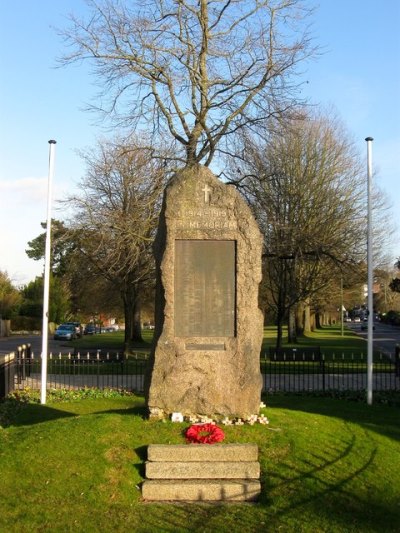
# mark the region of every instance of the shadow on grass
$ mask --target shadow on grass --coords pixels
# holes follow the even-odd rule
[[[147,460],[147,453],[148,447],[147,445],[143,445],[136,448],[135,447],[135,452],[141,461],[142,462],[133,464],[134,468],[138,471],[139,474],[144,480],[146,475],[145,472],[145,463]]]
[[[37,403],[21,403],[13,401],[5,402],[0,403],[0,426],[4,427],[15,426],[28,426],[64,418],[69,418],[83,415],[79,412],[68,411],[51,407]],[[140,404],[127,408],[119,408],[104,410],[94,411],[90,413],[83,413],[87,416],[103,414],[136,415],[145,418],[147,411],[144,405]]]
[[[101,411],[98,411],[94,414],[111,414],[130,415],[134,415],[139,416],[144,419],[146,418],[147,414],[147,408],[144,406],[139,405],[124,409],[113,409]]]
[[[369,474],[375,470],[375,461],[378,450],[372,441],[361,458],[357,449],[357,436],[351,433],[335,446],[324,450],[316,450],[305,457],[298,457],[296,461],[282,462],[277,469],[273,467],[264,478],[263,503],[269,505],[278,499],[279,503],[274,513],[274,521],[297,515],[299,519],[312,513],[319,517],[324,517],[332,526],[334,531],[368,531],[373,530],[378,532],[383,523],[390,528],[381,530],[391,531],[400,518],[399,510],[384,502],[379,494],[366,495],[364,491],[356,492],[354,488],[361,480],[368,479]],[[353,463],[352,457],[357,455],[358,459]]]
[[[2,427],[15,426],[28,426],[64,418],[69,418],[77,416],[77,414],[39,404],[23,404],[19,406],[15,406],[14,409],[7,412],[1,408],[0,417]]]
[[[275,407],[323,415],[337,418],[354,423],[388,437],[392,439],[400,441],[400,411],[399,407],[392,406],[379,403],[370,406],[364,401],[352,401],[344,399],[339,399],[327,397],[316,397],[312,395],[301,395],[291,394],[285,395],[276,394],[264,396],[267,407]],[[400,393],[397,394],[400,400]]]

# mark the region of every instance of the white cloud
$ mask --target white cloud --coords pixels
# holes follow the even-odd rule
[[[47,178],[40,178],[27,177],[17,180],[0,180],[0,239],[2,252],[0,258],[0,270],[7,271],[10,277],[16,285],[27,283],[42,273],[43,267],[42,262],[29,259],[25,252],[28,242],[40,234],[42,230],[40,223],[46,219],[47,201]]]
[[[45,202],[47,194],[47,178],[41,178],[27,177],[16,180],[0,180],[0,195],[2,207],[7,206],[6,200],[12,200],[13,203],[23,204],[29,208],[30,202],[36,203],[41,201]]]

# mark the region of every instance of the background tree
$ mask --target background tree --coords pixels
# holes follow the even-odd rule
[[[268,125],[267,135],[242,136],[241,162],[236,164],[240,172],[237,183],[244,192],[252,205],[265,238],[264,262],[265,282],[272,300],[270,304],[275,308],[278,327],[278,347],[281,343],[283,321],[288,320],[290,340],[296,340],[296,306],[310,304],[310,298],[332,282],[332,278],[339,279],[342,271],[350,265],[357,265],[365,253],[360,238],[360,225],[363,220],[365,195],[359,158],[339,121],[333,117],[303,112],[294,118]]]
[[[51,297],[49,300],[49,321],[59,324],[64,321],[68,320],[71,316],[70,311],[70,296],[68,288],[62,278],[50,274],[50,291]],[[38,319],[42,319],[43,315],[43,277],[37,277],[32,281],[23,287],[21,289],[22,302],[18,313],[22,316],[30,317]]]
[[[394,292],[399,292],[400,294],[400,277],[397,277],[393,278],[389,285],[391,290]],[[399,258],[396,263],[395,266],[400,272],[400,258]]]
[[[70,198],[68,202],[75,212],[69,224],[71,233],[77,246],[75,252],[86,263],[85,274],[91,273],[94,279],[100,277],[108,281],[120,295],[123,303],[125,320],[125,347],[128,351],[133,341],[141,340],[141,296],[146,284],[153,281],[153,266],[152,246],[159,213],[162,192],[165,185],[166,169],[162,160],[152,158],[152,152],[144,148],[132,138],[130,145],[120,141],[100,143],[97,149],[91,150],[82,154],[87,166],[87,174],[80,184],[81,195]]]
[[[70,15],[71,27],[61,33],[72,50],[60,62],[67,64],[84,59],[92,60],[102,89],[98,99],[104,106],[95,110],[114,118],[118,125],[128,126],[131,131],[137,127],[150,129],[156,135],[167,134],[181,148],[175,150],[176,157],[188,165],[203,162],[209,166],[219,143],[229,144],[229,136],[244,126],[248,126],[289,108],[295,93],[295,70],[299,63],[314,53],[304,22],[309,13],[302,0],[155,0],[151,2],[106,0],[102,1],[89,0],[90,13],[86,21]]]
[[[383,315],[387,313],[390,309],[394,309],[393,305],[395,302],[396,294],[391,290],[390,285],[394,273],[393,269],[387,268],[379,268],[374,270],[374,284],[378,289],[374,294],[374,308],[379,314]]]
[[[111,319],[115,319],[119,322],[124,319],[124,310],[120,292],[116,289],[115,285],[99,273],[95,273],[93,269],[79,271],[79,276],[72,276],[75,279],[78,298],[77,302],[80,316],[84,316],[87,321],[97,322],[101,321],[105,318]],[[73,269],[79,268],[75,262]]]
[[[21,297],[17,288],[13,284],[6,271],[0,271],[0,319],[10,319],[14,313],[16,313],[21,302]]]
[[[50,265],[52,282],[50,286],[50,302],[61,297],[53,291],[62,291],[64,301],[62,314],[66,317],[81,320],[81,302],[85,287],[85,283],[79,284],[79,281],[89,277],[84,263],[76,264],[79,259],[79,255],[74,253],[77,247],[73,234],[63,221],[52,219],[51,228],[51,246]],[[45,231],[27,243],[26,255],[35,261],[44,260],[45,250],[46,231]],[[32,296],[26,296],[22,311],[26,316],[41,317],[42,295],[37,294],[33,299]],[[30,294],[33,289],[30,283],[27,287]],[[65,301],[68,296],[69,305],[67,310]],[[47,223],[43,222],[41,226],[46,230]],[[38,285],[38,280],[34,280],[33,285]],[[59,312],[55,315],[61,316]]]
[[[113,318],[123,316],[123,308],[119,292],[115,290],[114,286],[94,269],[81,252],[81,248],[84,244],[84,239],[78,238],[79,234],[70,229],[62,221],[52,221],[51,271],[50,302],[54,303],[62,298],[64,302],[62,315],[67,319],[73,319],[85,322],[96,319],[101,315],[107,315]],[[42,277],[22,288],[24,297],[20,312],[25,316],[41,318],[42,314],[42,296],[43,286]],[[28,243],[29,247],[26,251],[29,257],[35,260],[44,260],[46,234],[43,233]],[[41,223],[44,228],[46,223]],[[57,293],[61,291],[63,295]]]
[[[50,267],[54,276],[61,277],[67,273],[69,269],[69,264],[72,258],[75,247],[75,243],[63,221],[52,219],[51,226],[51,248]],[[40,224],[45,231],[32,240],[28,242],[28,248],[25,250],[28,257],[36,261],[44,259],[46,234],[46,230],[47,224],[44,222]]]

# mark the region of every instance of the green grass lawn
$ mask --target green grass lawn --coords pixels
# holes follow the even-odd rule
[[[224,427],[227,442],[255,442],[259,445],[262,477],[262,496],[257,504],[172,504],[146,503],[141,500],[140,484],[143,480],[147,446],[151,443],[184,443],[183,431],[188,425],[144,419],[144,402],[141,397],[104,394],[87,391],[84,398],[78,393],[58,393],[57,397],[49,396],[47,405],[3,402],[0,409],[5,427],[0,430],[0,495],[1,499],[0,532],[152,532],[302,532],[399,532],[400,516],[400,410],[396,407],[379,404],[368,406],[363,403],[299,396],[267,396],[264,412],[270,420],[270,425]],[[16,405],[20,408],[14,417]]]
[[[105,352],[108,350],[110,351],[124,353],[124,331],[116,331],[118,332],[113,332],[90,335],[84,335],[82,338],[71,341],[71,347],[83,353],[86,351],[94,351],[100,348]],[[138,342],[133,345],[133,350],[140,352],[149,352],[153,335],[153,330],[143,330],[142,332],[143,342]]]
[[[287,343],[287,336],[284,336],[283,347],[292,348],[297,348],[300,352],[302,347],[319,347],[326,360],[343,358],[350,359],[353,357],[359,357],[362,353],[365,358],[367,355],[367,344],[365,339],[357,335],[354,331],[345,327],[343,337],[341,334],[341,325],[324,326],[324,327],[299,338],[297,344]],[[269,326],[264,329],[264,335],[262,347],[262,354],[268,352],[269,348],[274,348],[276,339],[276,327]],[[374,354],[377,360],[380,356],[378,349]]]
[[[326,359],[339,358],[343,356],[347,359],[351,359],[352,355],[357,356],[363,354],[366,358],[367,347],[365,339],[358,336],[351,330],[345,327],[343,336],[341,336],[341,328],[339,324],[332,326],[327,326],[299,338],[297,344],[291,344],[287,342],[287,336],[285,333],[283,346],[289,348],[296,348],[301,350],[301,347],[320,347]],[[107,333],[96,335],[85,336],[81,339],[73,341],[70,345],[83,353],[100,348],[105,352],[108,350],[123,352],[124,333],[120,331],[119,332]],[[276,335],[276,327],[270,326],[264,328],[264,333],[261,354],[267,353],[269,349],[275,347]],[[149,353],[153,334],[153,330],[143,330],[143,342],[137,343],[134,349],[136,352]],[[377,351],[376,355],[378,358],[379,354]]]

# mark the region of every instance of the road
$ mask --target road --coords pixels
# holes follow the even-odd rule
[[[42,348],[42,339],[41,335],[13,335],[10,337],[0,337],[0,354],[5,354],[16,351],[18,347],[24,344],[30,344],[34,354],[38,356],[41,354]],[[66,354],[73,351],[68,341],[63,341],[55,340],[49,335],[48,344],[48,348],[54,355],[59,353]]]
[[[378,322],[374,323],[375,328],[373,332],[373,339],[374,349],[380,350],[385,354],[389,356],[394,357],[396,343],[400,345],[400,327],[385,324]],[[368,334],[367,330],[361,330],[361,323],[347,323],[346,325],[356,333],[367,341]]]
[[[400,327],[388,325],[377,322],[373,333],[374,347],[383,351],[381,352],[394,357],[396,343],[400,345]],[[30,344],[35,355],[40,355],[42,346],[42,339],[40,335],[13,336],[9,337],[0,337],[0,354],[10,353],[16,350],[18,346],[25,344]],[[61,353],[66,354],[73,351],[68,341],[56,341],[51,337],[49,337],[48,344],[49,350],[53,355]],[[362,331],[360,323],[347,323],[346,326],[350,328],[356,333],[367,341],[367,331]]]

